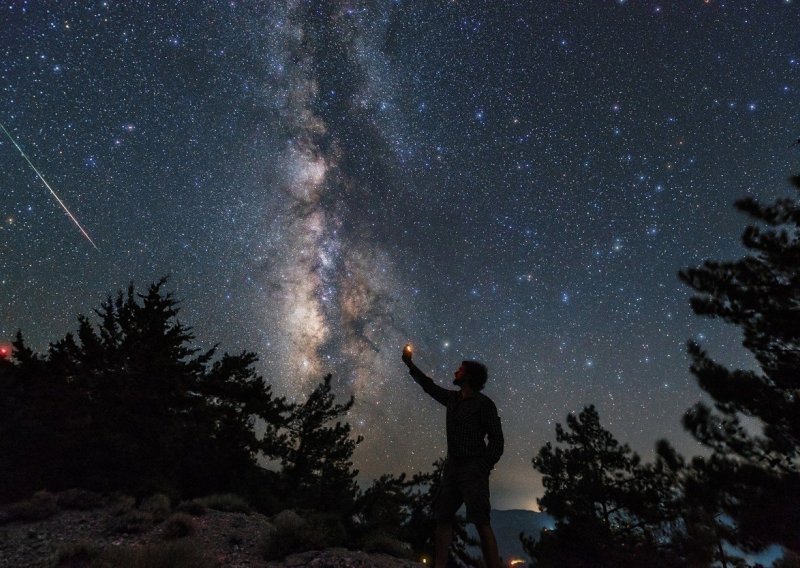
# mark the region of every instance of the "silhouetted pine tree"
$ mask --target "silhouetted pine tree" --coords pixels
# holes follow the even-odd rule
[[[708,491],[707,482],[695,460],[688,466],[685,461],[666,440],[660,440],[656,446],[657,460],[651,467],[659,480],[659,485],[662,489],[661,496],[652,494],[646,497],[645,501],[661,510],[665,531],[663,535],[662,548],[666,548],[672,556],[688,566],[706,566],[719,565],[723,568],[731,568],[748,566],[743,559],[731,556],[725,549],[724,543],[731,540],[731,528],[718,513],[717,500],[713,491]]]
[[[374,532],[382,533],[402,539],[402,534],[411,514],[412,498],[410,491],[410,483],[405,473],[399,475],[385,474],[374,480],[368,488],[359,494],[356,505],[358,523],[362,528],[361,533]]]
[[[696,463],[697,476],[716,497],[718,508],[736,522],[735,543],[749,550],[759,550],[771,543],[777,543],[796,553],[800,552],[800,200],[787,198],[779,199],[770,205],[762,205],[749,197],[737,202],[736,207],[767,228],[747,227],[742,240],[750,254],[735,262],[706,262],[703,266],[682,271],[679,277],[699,294],[690,302],[697,315],[722,319],[742,329],[744,347],[755,356],[759,369],[729,369],[713,360],[698,344],[690,341],[691,369],[701,387],[713,400],[714,408],[699,402],[684,416],[684,424],[694,437],[713,451],[711,456]],[[757,427],[744,426],[742,416],[757,420]],[[800,177],[793,177],[793,185],[800,190]]]
[[[9,501],[27,496],[35,490],[47,487],[48,465],[53,462],[49,456],[57,451],[58,438],[62,431],[53,428],[62,417],[63,408],[59,403],[60,390],[47,379],[44,361],[24,345],[19,332],[14,342],[14,360],[10,363],[3,361],[3,372],[0,376],[0,403],[3,411],[0,415],[0,492],[0,500]]]
[[[555,447],[548,442],[533,460],[534,467],[542,473],[545,493],[538,501],[540,509],[556,519],[556,527],[550,531],[543,531],[538,540],[521,535],[524,547],[538,566],[604,567],[609,566],[672,566],[686,564],[681,550],[674,550],[673,539],[682,526],[678,505],[681,497],[675,486],[676,467],[661,457],[652,465],[642,464],[639,456],[626,445],[622,445],[600,425],[598,413],[593,406],[588,406],[577,416],[571,414],[567,418],[568,431],[557,423],[556,440],[565,447]]]
[[[433,470],[428,472],[420,472],[413,475],[409,482],[409,496],[410,502],[408,523],[403,539],[411,545],[412,549],[419,555],[428,558],[431,564],[435,554],[435,532],[436,524],[432,510],[432,502],[437,490],[443,467],[444,459],[438,459],[433,464]]]
[[[275,457],[283,453],[284,436],[280,435],[289,408],[284,399],[272,397],[271,389],[254,370],[255,355],[247,352],[237,356],[226,355],[212,364],[214,348],[204,353],[191,346],[192,330],[177,321],[178,307],[172,294],[163,292],[164,279],[138,295],[132,287],[105,301],[96,312],[101,322],[94,327],[88,318],[80,315],[77,339],[71,334],[51,345],[46,357],[34,354],[19,335],[14,344],[14,362],[10,380],[2,388],[3,404],[16,407],[10,416],[0,417],[0,459],[9,485],[3,487],[3,498],[18,497],[35,488],[61,489],[73,486],[144,493],[162,491],[177,498],[215,491],[246,491],[245,480],[254,491],[269,476],[254,460],[259,453]],[[252,426],[257,419],[266,423],[266,436],[257,436]]]
[[[355,479],[359,471],[353,468],[352,455],[357,445],[364,439],[360,436],[354,438],[350,437],[351,425],[341,420],[354,405],[354,396],[342,404],[337,404],[331,389],[332,376],[328,374],[312,392],[305,402],[294,406],[287,422],[288,447],[282,458],[283,469],[281,474],[283,493],[288,505],[295,507],[340,515],[345,519],[353,513],[358,489]]]

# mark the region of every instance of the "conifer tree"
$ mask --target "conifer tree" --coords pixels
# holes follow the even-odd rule
[[[556,526],[552,531],[543,531],[538,540],[522,536],[523,546],[538,566],[610,567],[615,566],[671,566],[684,564],[683,551],[673,546],[673,540],[680,527],[678,504],[680,497],[673,487],[677,468],[662,457],[653,464],[642,464],[639,456],[600,425],[599,416],[594,406],[588,406],[577,416],[572,414],[567,417],[567,430],[556,424],[556,441],[564,446],[554,446],[548,442],[533,460],[534,467],[542,473],[545,493],[538,501],[541,510],[555,518]],[[666,448],[662,448],[662,453],[669,455]]]
[[[15,500],[27,496],[35,490],[47,487],[46,480],[47,463],[50,455],[58,456],[56,445],[62,430],[51,430],[56,420],[45,420],[45,414],[56,417],[61,410],[57,402],[58,395],[50,386],[43,371],[44,361],[24,345],[22,334],[18,332],[13,344],[13,357],[11,362],[4,360],[0,377],[0,433],[0,485],[0,502]]]
[[[409,496],[410,500],[408,524],[403,540],[409,543],[417,554],[432,560],[435,556],[435,532],[436,524],[432,510],[432,502],[436,493],[444,464],[444,459],[440,458],[433,463],[433,471],[415,473],[409,481]],[[454,533],[454,543],[459,536]]]
[[[140,494],[159,490],[177,498],[221,491],[247,491],[242,480],[248,480],[253,491],[264,483],[267,473],[256,465],[257,455],[282,456],[286,439],[281,433],[289,408],[284,399],[272,396],[271,387],[254,371],[255,354],[225,355],[213,362],[215,348],[202,353],[193,344],[192,330],[177,320],[177,300],[163,289],[166,281],[162,279],[140,295],[132,287],[100,304],[97,325],[80,315],[77,335],[69,334],[51,345],[46,355],[40,357],[27,347],[20,333],[14,343],[14,361],[0,392],[4,404],[16,410],[0,418],[0,455],[5,477],[1,497],[8,499],[42,487],[56,490],[76,486],[102,490],[122,490]],[[266,425],[264,436],[257,435],[252,425],[258,420]]]
[[[702,402],[691,408],[684,417],[684,424],[694,437],[713,451],[711,456],[696,463],[698,474],[716,497],[720,511],[734,519],[736,544],[750,550],[759,550],[771,543],[776,543],[795,553],[800,552],[800,199],[782,198],[766,206],[749,197],[737,202],[736,207],[767,228],[748,226],[741,239],[749,254],[734,262],[707,261],[702,266],[681,271],[679,277],[697,293],[690,304],[697,315],[721,319],[738,327],[743,333],[743,345],[755,358],[757,369],[730,369],[717,362],[697,343],[690,341],[691,369],[701,388],[713,399],[713,408]],[[792,184],[800,190],[800,177],[793,177]],[[750,426],[742,422],[743,417],[750,419]]]
[[[386,534],[400,539],[410,516],[413,497],[410,493],[411,484],[404,472],[399,475],[385,474],[374,480],[368,488],[359,494],[357,501],[358,521],[363,528],[362,532],[374,532]]]
[[[354,403],[354,397],[341,404],[336,403],[331,387],[332,375],[328,374],[310,394],[305,402],[294,406],[287,422],[288,446],[282,459],[282,474],[283,493],[291,506],[325,512],[335,512],[345,517],[353,512],[358,489],[355,479],[359,472],[353,468],[352,455],[357,445],[364,439],[360,436],[352,439],[350,424],[341,420],[350,410]]]

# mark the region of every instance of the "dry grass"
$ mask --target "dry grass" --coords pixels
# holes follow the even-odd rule
[[[78,541],[60,545],[54,561],[54,566],[58,568],[69,568],[90,567],[95,558],[97,558],[99,551],[96,546],[87,541]]]
[[[103,506],[103,497],[98,493],[84,489],[74,488],[62,492],[57,495],[57,503],[60,508],[64,510],[79,510],[83,511],[96,509]]]
[[[187,540],[144,545],[136,547],[126,546],[107,549],[96,559],[92,566],[99,568],[217,568],[219,564],[211,553],[203,548],[197,541]]]
[[[52,493],[45,491],[39,491],[33,495],[30,499],[12,504],[7,509],[8,517],[10,521],[34,522],[50,518],[58,511],[58,507],[56,499]]]
[[[139,506],[140,510],[150,513],[153,517],[155,519],[159,521],[166,519],[172,511],[171,502],[168,496],[158,493],[144,499]]]
[[[178,512],[169,517],[165,522],[163,528],[163,533],[165,539],[172,540],[193,536],[197,531],[197,525],[193,517],[186,513]]]
[[[154,519],[151,513],[145,511],[135,510],[131,510],[111,519],[109,525],[108,530],[110,534],[141,534],[150,530],[154,524]]]
[[[252,509],[250,505],[245,500],[239,496],[234,494],[227,493],[225,494],[213,494],[195,500],[208,508],[225,512],[235,512],[250,513]]]

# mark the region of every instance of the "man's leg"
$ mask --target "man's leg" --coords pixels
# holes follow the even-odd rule
[[[451,523],[438,522],[436,529],[436,547],[435,568],[446,568],[449,551],[453,535],[453,527]]]
[[[490,515],[491,511],[489,481],[489,473],[482,461],[478,460],[470,464],[464,474],[462,489],[467,510],[467,521],[474,524],[479,535],[485,564],[488,568],[501,568],[496,539],[490,524]]]
[[[480,538],[484,561],[487,567],[488,568],[501,568],[501,566],[497,544],[495,536],[490,524],[485,524],[475,525]]]
[[[453,522],[456,513],[463,503],[463,497],[459,490],[452,466],[448,459],[444,466],[438,490],[433,501],[433,511],[436,522],[436,532],[435,536],[436,544],[435,568],[446,568],[453,535]]]

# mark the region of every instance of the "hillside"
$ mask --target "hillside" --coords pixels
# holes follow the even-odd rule
[[[373,554],[336,547],[293,553],[272,562],[265,559],[265,549],[291,546],[292,535],[310,535],[301,518],[288,510],[273,517],[243,510],[217,511],[210,506],[247,509],[230,496],[208,501],[210,507],[196,500],[175,511],[157,500],[146,501],[135,508],[132,498],[125,497],[99,502],[96,497],[73,499],[45,494],[37,500],[0,510],[0,568],[72,566],[122,567],[136,565],[202,568],[221,567],[281,567],[298,566],[375,568],[411,568],[420,564],[384,554]]]

